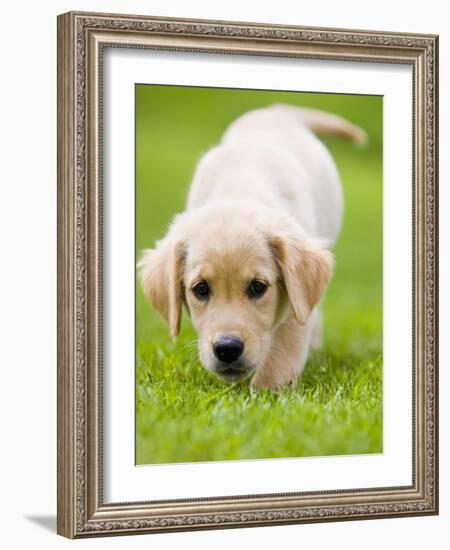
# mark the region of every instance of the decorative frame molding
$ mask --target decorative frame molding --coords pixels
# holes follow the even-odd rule
[[[437,162],[438,144],[437,125],[438,103],[438,36],[295,27],[244,23],[69,12],[58,17],[58,523],[58,533],[70,538],[100,535],[250,526],[438,514],[438,184]],[[413,358],[414,368],[413,485],[407,487],[200,499],[157,502],[104,504],[102,497],[102,201],[101,113],[102,50],[104,46],[175,50],[232,54],[398,63],[410,64],[413,68],[414,105],[413,204]]]

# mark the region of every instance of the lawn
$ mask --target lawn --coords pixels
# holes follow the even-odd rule
[[[336,269],[324,302],[324,344],[321,350],[310,354],[303,376],[297,384],[275,392],[251,390],[247,382],[227,387],[201,366],[197,357],[195,333],[185,313],[181,332],[176,341],[171,341],[166,324],[152,309],[136,284],[136,460],[137,464],[375,453],[382,452],[382,97],[188,88],[138,85],[136,89],[136,252],[154,245],[155,241],[163,236],[173,215],[183,209],[188,188],[195,165],[202,153],[218,141],[226,126],[240,114],[252,108],[282,102],[318,108],[341,114],[365,129],[369,135],[370,143],[364,150],[332,138],[325,140],[337,163],[343,183],[345,198],[344,225],[335,249]]]

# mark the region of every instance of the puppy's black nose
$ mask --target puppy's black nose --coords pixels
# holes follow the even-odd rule
[[[217,339],[213,346],[214,354],[221,362],[229,364],[237,360],[241,355],[244,349],[244,345],[241,339],[236,337],[226,336],[222,336]]]

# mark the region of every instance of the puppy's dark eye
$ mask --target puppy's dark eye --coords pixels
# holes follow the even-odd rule
[[[208,284],[206,281],[202,281],[198,283],[192,288],[192,290],[196,298],[203,301],[207,300],[210,294],[210,289]]]
[[[251,281],[251,282],[247,289],[247,295],[251,298],[259,298],[263,296],[267,289],[267,284],[259,280],[255,279]]]

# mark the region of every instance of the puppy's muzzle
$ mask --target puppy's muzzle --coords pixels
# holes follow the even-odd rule
[[[232,336],[221,336],[213,343],[213,349],[217,362],[214,368],[214,372],[219,375],[224,382],[231,383],[237,382],[248,376],[252,372],[252,368],[243,360],[244,344],[240,338]]]
[[[242,354],[244,350],[244,345],[243,341],[239,338],[230,336],[221,336],[214,342],[213,347],[214,354],[219,361],[228,365],[237,361]]]

